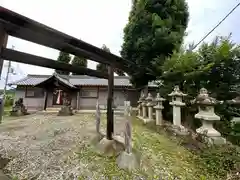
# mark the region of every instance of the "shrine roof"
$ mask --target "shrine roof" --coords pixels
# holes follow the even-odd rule
[[[73,86],[108,86],[108,80],[106,79],[104,79],[93,77],[81,75],[58,75],[59,79],[60,77],[62,81],[63,79],[63,83],[68,83]],[[51,77],[53,76],[51,75],[26,75],[28,76],[24,78],[17,81],[15,81],[8,84],[10,85],[29,86],[35,86],[45,81]],[[124,86],[131,87],[132,85],[130,82],[130,77],[126,76],[114,76],[114,86]],[[150,87],[157,87],[157,85],[153,82],[152,82],[147,85]]]

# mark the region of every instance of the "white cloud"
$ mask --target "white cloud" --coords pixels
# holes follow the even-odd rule
[[[118,55],[121,48],[124,27],[127,22],[129,13],[131,6],[131,0],[120,0],[116,1],[110,0],[70,0],[66,1],[52,0],[0,0],[0,5],[51,27],[70,35],[83,40],[96,46],[100,47],[105,44],[110,48],[113,53]],[[197,42],[215,25],[228,13],[233,6],[237,4],[238,0],[230,0],[226,1],[214,0],[188,0],[190,15],[190,20],[188,30],[189,35],[185,40],[185,44],[193,41]],[[13,44],[17,50],[50,58],[56,59],[58,55],[58,51],[42,46],[25,41],[10,37],[8,43],[8,47],[11,48]],[[240,42],[240,36],[238,36],[237,28],[240,24],[237,18],[240,12],[240,7],[206,40],[210,40],[217,35],[228,35],[231,31],[233,34],[234,40]],[[17,63],[13,63],[15,67],[19,64],[18,70],[22,70],[26,74],[51,74],[54,70],[39,67],[21,64]],[[89,64],[89,68],[95,69],[96,63],[91,61]],[[0,83],[0,89],[3,85],[3,79]],[[17,77],[12,77],[12,79],[20,78],[19,74]],[[5,73],[1,74],[4,76]]]

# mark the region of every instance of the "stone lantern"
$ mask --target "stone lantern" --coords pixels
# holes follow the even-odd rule
[[[161,125],[163,124],[162,120],[163,121],[162,115],[162,111],[164,108],[162,104],[163,100],[164,101],[166,100],[160,96],[160,93],[157,93],[157,95],[155,99],[155,100],[157,103],[156,107],[155,105],[154,107],[156,111],[156,125]]]
[[[188,95],[180,91],[179,86],[175,86],[173,92],[168,95],[168,96],[172,97],[172,102],[170,102],[170,105],[174,106],[173,107],[173,124],[176,126],[182,127],[181,122],[181,107],[186,105],[182,102],[183,98],[184,97]]]
[[[153,120],[153,109],[154,103],[153,102],[153,98],[151,94],[152,93],[148,93],[148,95],[146,99],[147,103],[146,105],[148,108],[148,119],[147,117],[146,122],[154,121]]]
[[[202,122],[202,126],[196,130],[197,133],[205,135],[208,137],[210,137],[206,140],[212,144],[221,144],[226,143],[226,141],[216,129],[214,129],[213,125],[214,121],[220,121],[220,117],[215,114],[214,110],[214,106],[219,103],[223,103],[221,101],[217,101],[217,100],[209,96],[207,89],[203,88],[199,90],[201,91],[200,92],[196,99],[193,100],[193,103],[196,103],[198,106],[199,111],[195,116],[196,119],[200,119]]]
[[[142,100],[142,104],[141,102],[142,110],[142,117],[143,119],[147,118],[147,102],[145,97],[143,93]]]
[[[142,103],[144,98],[144,94],[142,93],[138,101],[138,117],[139,117],[143,116],[142,107]]]

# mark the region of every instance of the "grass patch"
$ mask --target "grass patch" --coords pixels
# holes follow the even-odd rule
[[[11,106],[8,106],[4,107],[4,116],[9,116],[10,114],[10,112],[12,108]]]
[[[175,179],[188,180],[206,180],[210,179],[212,180],[216,179],[213,175],[209,174],[204,168],[201,162],[197,163],[196,159],[197,160],[201,161],[201,159],[177,143],[177,141],[172,140],[166,135],[157,133],[143,125],[139,120],[133,119],[133,146],[137,151],[141,153],[141,168],[134,172],[127,172],[123,170],[119,169],[116,163],[116,158],[103,157],[98,155],[91,146],[87,145],[81,149],[79,153],[79,157],[82,162],[87,165],[90,171],[94,172],[93,179],[101,179],[99,178],[112,179],[116,178],[119,179],[137,179],[141,178],[146,179],[166,179],[171,180]],[[79,179],[85,179],[84,175],[83,177],[79,177]],[[104,120],[102,123],[103,124],[107,123]]]

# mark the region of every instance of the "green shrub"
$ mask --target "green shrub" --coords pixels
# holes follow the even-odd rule
[[[14,102],[14,100],[12,96],[10,95],[6,95],[5,104],[4,103],[5,107],[7,107],[12,106]]]
[[[205,147],[199,154],[204,163],[206,168],[209,173],[213,173],[218,175],[220,179],[221,178],[224,178],[231,172],[240,170],[239,168],[240,162],[240,152],[239,147],[232,145],[226,144],[228,145],[217,146]]]

